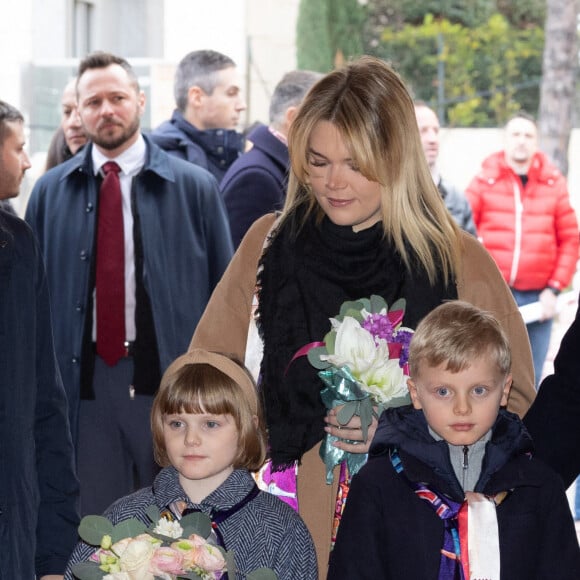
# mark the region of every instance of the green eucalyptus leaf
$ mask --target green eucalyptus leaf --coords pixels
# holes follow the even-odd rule
[[[324,336],[325,347],[327,351],[327,354],[331,353],[335,353],[335,349],[336,337],[337,333],[334,330],[328,333],[327,333],[325,337]]]
[[[343,317],[347,315],[350,316],[349,311],[359,312],[363,306],[361,299],[356,301],[347,301],[342,304],[340,310],[339,315]]]
[[[360,310],[349,310],[347,316],[348,316],[356,320],[359,324],[363,322],[364,319],[362,314]]]
[[[379,419],[381,415],[388,406],[383,403],[378,403],[374,402],[376,408],[373,408],[373,417],[377,419],[378,420]]]
[[[226,569],[228,573],[228,578],[234,579],[236,576],[236,571],[235,556],[233,551],[228,551],[224,553],[223,550],[222,551],[224,554],[224,558],[226,562]]]
[[[389,309],[389,311],[392,311],[405,310],[406,304],[406,300],[403,298],[399,298]]]
[[[358,301],[359,302],[361,306],[359,309],[359,311],[363,308],[369,312],[372,312],[371,307],[372,309],[371,302],[368,298],[363,298]]]
[[[388,306],[385,300],[381,296],[377,295],[372,295],[370,299],[370,308],[369,312],[374,313],[380,313],[380,311],[384,309],[388,310]]]
[[[343,426],[349,423],[349,422],[358,411],[359,401],[350,401],[345,403],[342,407],[337,413],[337,420],[339,425]]]
[[[160,519],[161,515],[158,506],[152,504],[148,506],[146,510],[146,514],[153,524],[156,525]]]
[[[111,536],[113,544],[125,538],[133,538],[140,534],[147,532],[147,527],[140,521],[135,518],[129,518],[131,519],[124,520],[115,525],[112,531]]]
[[[253,571],[246,575],[246,580],[277,580],[278,578],[277,574],[273,570],[269,568],[260,568]]]
[[[96,562],[80,562],[82,563],[73,564],[71,569],[75,577],[79,580],[100,580],[103,578],[104,574]]]
[[[361,429],[363,437],[363,441],[366,443],[368,439],[368,429],[372,422],[373,411],[371,399],[367,398],[362,401],[360,405],[359,412],[361,423]]]
[[[328,351],[326,347],[313,347],[308,351],[307,356],[308,360],[311,365],[317,369],[322,370],[327,368],[331,366],[329,362],[321,360],[320,355],[327,355]]]
[[[100,546],[103,536],[112,534],[113,529],[113,525],[106,517],[94,515],[84,516],[80,523],[78,531],[80,537],[88,544],[95,546]]]
[[[183,537],[188,538],[191,534],[195,534],[207,539],[211,532],[211,520],[208,515],[200,512],[187,514],[180,520],[180,524],[184,531]]]
[[[355,308],[355,303],[352,301],[346,301],[341,304],[339,314],[334,318],[343,317],[347,314],[347,310]]]

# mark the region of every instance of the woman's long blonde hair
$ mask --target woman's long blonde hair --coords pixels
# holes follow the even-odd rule
[[[446,282],[455,279],[459,272],[461,244],[460,230],[446,209],[440,194],[434,183],[425,159],[417,126],[413,102],[400,76],[386,62],[373,57],[365,56],[327,75],[315,84],[305,98],[290,128],[288,140],[291,165],[288,190],[282,217],[282,222],[300,206],[306,207],[305,219],[314,212],[320,220],[323,214],[309,186],[309,138],[316,124],[321,121],[329,121],[338,129],[353,159],[365,177],[382,185],[382,220],[385,236],[392,240],[409,269],[418,261],[426,270],[432,283],[441,272]]]

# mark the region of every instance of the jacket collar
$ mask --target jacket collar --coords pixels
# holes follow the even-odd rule
[[[528,177],[531,182],[546,182],[553,181],[559,178],[560,173],[556,166],[552,164],[544,153],[537,151],[534,155],[528,171]],[[515,176],[516,174],[508,164],[505,157],[505,153],[503,150],[492,154],[485,159],[482,166],[480,177],[484,179],[491,179],[495,180],[503,176],[508,175]]]
[[[222,129],[216,129],[200,130],[187,121],[179,110],[175,110],[173,114],[170,122],[191,140],[202,148],[208,157],[212,158],[223,170],[227,169],[231,164],[242,153],[244,144],[244,136],[240,133],[234,130]]]
[[[254,480],[247,470],[241,469],[235,469],[221,485],[198,504],[193,504],[179,483],[179,474],[173,465],[162,469],[156,477],[152,487],[156,502],[159,507],[165,507],[178,500],[186,502],[189,507],[195,507],[206,513],[216,510],[227,510],[237,504],[241,498],[247,495],[254,485]]]
[[[288,147],[274,135],[266,125],[260,125],[249,134],[247,138],[253,143],[255,148],[261,150],[265,154],[276,162],[283,170],[287,170],[289,162],[289,158]]]
[[[169,160],[169,155],[154,143],[149,136],[144,134],[143,137],[145,141],[147,150],[145,163],[142,172],[151,171],[163,179],[171,182],[175,182],[175,176]],[[65,181],[72,173],[79,172],[89,175],[93,175],[92,154],[93,143],[88,143],[81,151],[71,159],[67,161],[60,179]]]
[[[445,441],[436,441],[429,433],[427,423],[422,412],[408,406],[387,409],[381,417],[370,451],[370,457],[386,453],[392,448],[397,447],[407,475],[410,480],[431,484],[450,497],[459,499],[463,498],[463,491],[456,477],[450,460],[448,447]],[[521,470],[512,466],[512,460],[519,458],[527,461],[532,448],[531,439],[518,417],[502,408],[492,429],[492,436],[487,446],[480,477],[475,491],[486,492],[502,491],[524,483],[534,485],[528,479],[522,480]],[[495,476],[502,469],[501,477]]]

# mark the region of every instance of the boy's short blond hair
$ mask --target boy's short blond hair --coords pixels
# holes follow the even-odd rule
[[[489,356],[497,367],[498,373],[504,376],[509,374],[511,367],[511,352],[506,334],[494,316],[466,302],[456,300],[444,303],[432,311],[419,323],[410,343],[409,358],[409,367],[411,378],[420,375],[421,364],[434,368],[444,364],[449,372],[459,372],[466,369],[476,360],[484,356]]]

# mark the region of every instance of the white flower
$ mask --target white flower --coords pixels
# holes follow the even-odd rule
[[[372,334],[360,326],[359,322],[354,318],[345,316],[341,324],[333,320],[333,327],[337,330],[335,342],[334,354],[321,355],[321,359],[327,361],[336,367],[348,366],[352,374],[357,378],[380,364],[389,358],[389,354],[387,342],[383,340],[379,340],[377,345]]]
[[[407,378],[397,359],[384,360],[381,365],[371,369],[360,377],[361,382],[363,382],[373,398],[378,403],[388,403],[391,399],[408,396]]]
[[[327,361],[337,367],[347,366],[354,377],[362,383],[371,394],[377,403],[386,403],[393,398],[401,397],[407,394],[406,376],[400,366],[398,359],[389,359],[389,352],[387,340],[381,339],[375,339],[372,334],[362,327],[357,320],[346,315],[341,323],[332,318],[332,324],[336,332],[334,354],[321,355],[321,359]]]
[[[149,565],[154,553],[154,545],[146,540],[141,540],[136,538],[131,540],[122,554],[119,559],[119,564],[122,571],[127,572],[130,580],[154,580],[154,576],[149,570]]]
[[[161,517],[153,531],[158,534],[166,536],[174,539],[181,538],[183,533],[183,529],[177,521],[171,521],[164,517]]]

